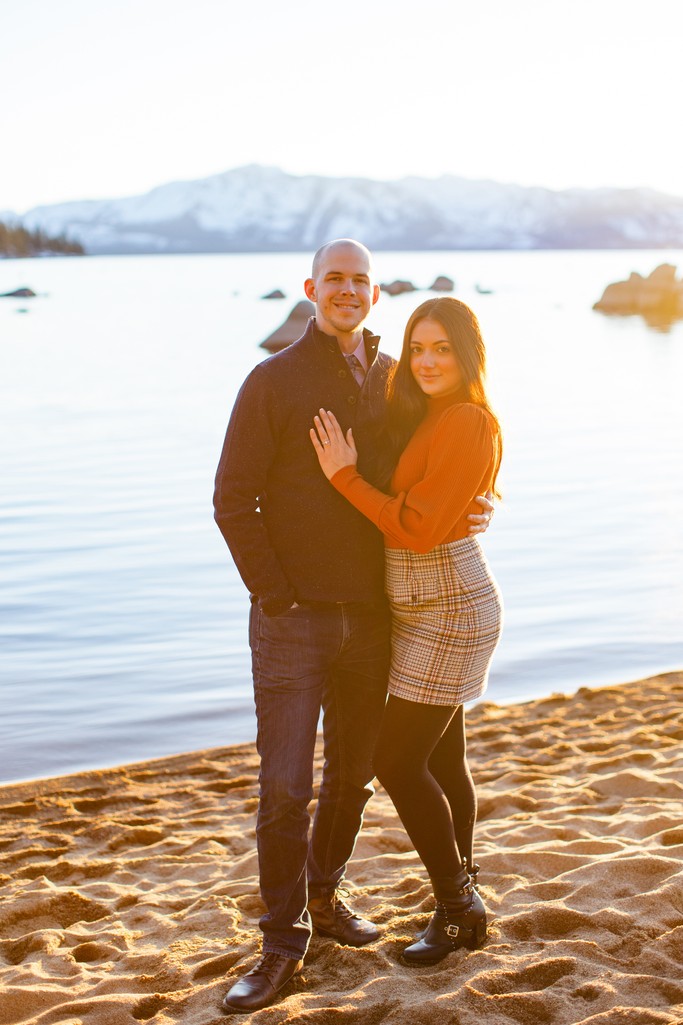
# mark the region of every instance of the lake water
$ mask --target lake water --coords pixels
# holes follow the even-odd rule
[[[234,395],[246,373],[266,354],[258,346],[300,297],[309,257],[277,254],[99,258],[0,261],[0,293],[27,284],[40,294],[33,300],[0,299],[0,637],[1,653],[0,780],[34,778],[253,739],[255,733],[246,632],[247,596],[211,515],[213,477]],[[683,252],[379,253],[379,280],[406,277],[425,288],[442,272],[456,279],[456,296],[471,304],[480,317],[489,352],[491,390],[505,430],[506,452],[500,482],[505,498],[483,543],[505,595],[506,623],[487,697],[504,702],[615,682],[683,666],[683,401],[683,322],[666,334],[647,328],[640,318],[605,318],[590,308],[608,282],[668,260],[683,268]],[[383,295],[369,322],[396,355],[405,321],[425,292],[390,298]],[[285,302],[263,301],[259,296],[279,286],[288,294]]]

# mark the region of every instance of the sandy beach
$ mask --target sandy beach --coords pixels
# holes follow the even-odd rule
[[[642,681],[504,707],[483,703],[469,713],[470,758],[480,798],[476,854],[481,865],[480,888],[490,912],[489,942],[478,952],[457,951],[435,967],[415,969],[401,962],[401,950],[424,925],[432,905],[425,874],[381,788],[370,803],[349,875],[354,905],[384,928],[379,941],[359,951],[314,936],[302,976],[292,982],[277,1005],[232,1021],[440,1025],[672,1025],[683,1020],[683,673],[671,673]],[[0,788],[0,1025],[136,1025],[212,1025],[228,1020],[219,1007],[226,988],[254,962],[260,945],[257,923],[261,911],[254,837],[258,763],[253,745],[204,751],[112,769]]]

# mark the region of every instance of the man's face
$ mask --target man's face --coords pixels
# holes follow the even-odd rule
[[[309,278],[305,283],[305,291],[308,298],[316,304],[316,318],[318,327],[325,333],[337,336],[351,336],[361,329],[372,307],[379,297],[379,286],[373,283],[370,261],[366,250],[351,243],[341,243],[331,246],[323,253],[315,273],[315,278]]]

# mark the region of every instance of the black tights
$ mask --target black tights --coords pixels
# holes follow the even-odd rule
[[[389,794],[404,826],[431,878],[459,875],[462,870],[463,858],[470,867],[473,862],[473,834],[476,817],[476,795],[466,756],[464,708],[416,703],[390,695],[384,713],[374,761],[376,775]]]

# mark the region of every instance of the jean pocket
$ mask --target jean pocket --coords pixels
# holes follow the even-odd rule
[[[301,607],[299,604],[295,604],[287,608],[274,614],[268,613],[261,609],[261,614],[265,616],[266,619],[271,620],[286,618],[292,614],[297,612]]]

